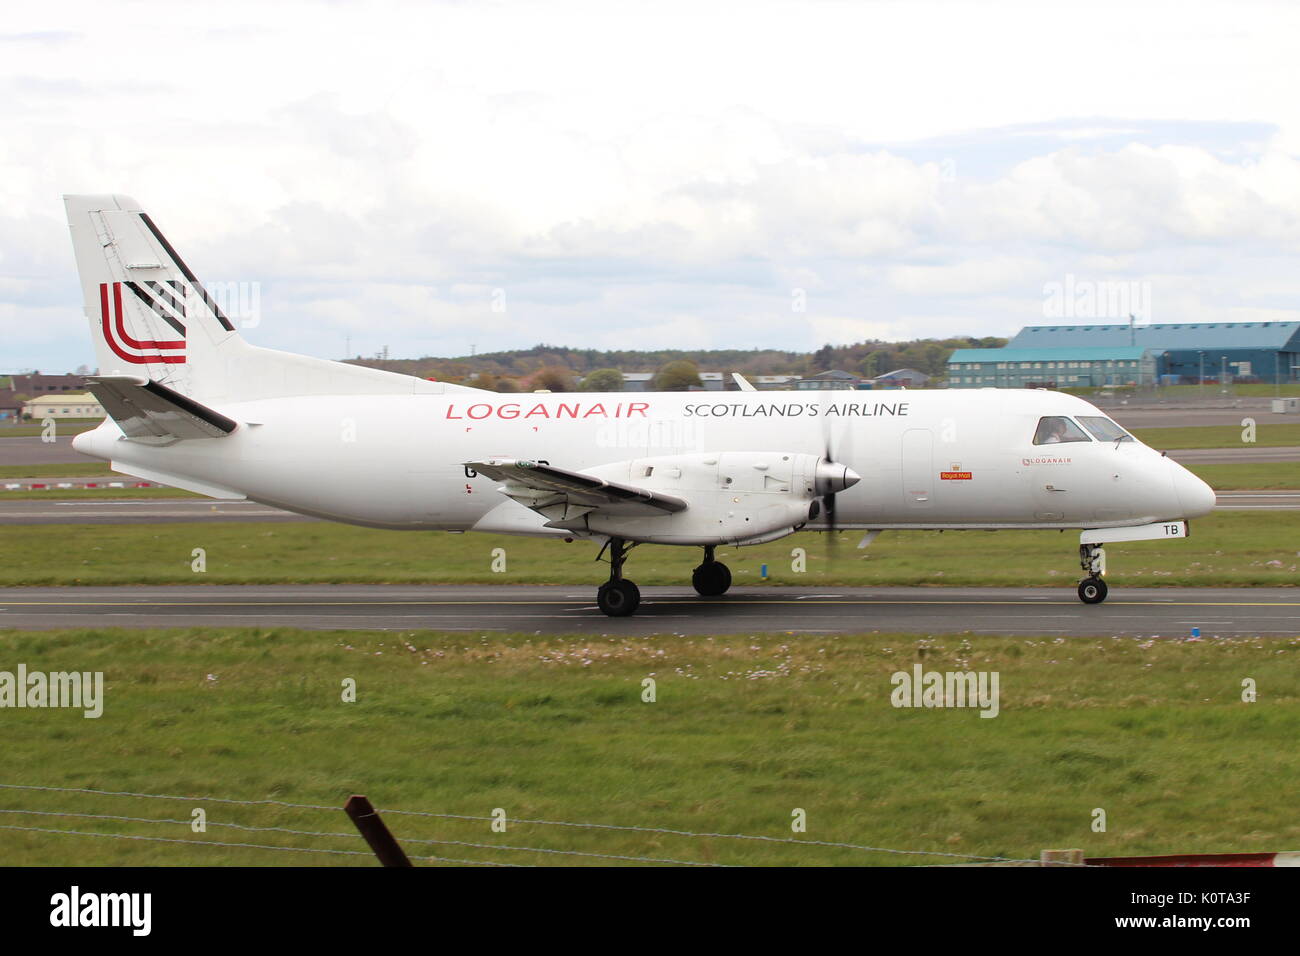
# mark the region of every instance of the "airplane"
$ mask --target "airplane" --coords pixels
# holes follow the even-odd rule
[[[383,529],[511,534],[599,542],[610,572],[595,596],[599,610],[615,618],[636,612],[641,592],[623,572],[630,551],[642,543],[702,548],[691,582],[700,596],[722,595],[732,576],[714,549],[771,542],[799,531],[864,531],[863,544],[883,530],[1080,529],[1081,601],[1096,605],[1107,598],[1105,543],[1186,538],[1190,520],[1211,513],[1216,497],[1208,485],[1174,461],[1140,442],[1093,405],[1076,396],[1045,390],[757,391],[739,374],[735,392],[501,394],[250,345],[137,201],[125,196],[64,196],[99,371],[86,382],[109,415],[101,425],[74,438],[75,450],[110,462],[117,471],[220,499],[249,500],[317,518]]]

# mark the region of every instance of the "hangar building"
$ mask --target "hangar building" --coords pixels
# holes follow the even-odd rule
[[[998,387],[1017,388],[1058,388],[1115,385],[1151,385],[1155,381],[1156,361],[1150,350],[1140,346],[1032,348],[1012,346],[990,349],[969,348],[955,350],[947,361],[948,385],[954,388]]]
[[[1155,359],[1157,376],[1162,384],[1195,384],[1203,380],[1225,381],[1246,380],[1270,384],[1300,381],[1300,321],[1272,322],[1165,323],[1130,326],[1126,324],[1079,324],[1024,327],[1008,344],[1008,349],[1104,348],[1115,350],[1132,347],[1149,350]]]

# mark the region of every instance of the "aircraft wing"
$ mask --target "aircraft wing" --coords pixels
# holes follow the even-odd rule
[[[559,468],[544,462],[512,459],[490,459],[464,463],[467,467],[490,478],[505,483],[497,490],[547,518],[549,527],[562,527],[592,512],[622,516],[647,516],[671,514],[685,510],[688,506],[685,500],[658,492],[606,480],[591,475]]]
[[[239,426],[237,422],[171,389],[159,382],[130,376],[93,376],[86,379],[87,388],[99,401],[129,439],[166,443],[188,439],[220,438],[231,433]]]

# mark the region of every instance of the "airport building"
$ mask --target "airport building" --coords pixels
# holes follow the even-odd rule
[[[623,391],[636,392],[653,391],[653,381],[656,373],[650,372],[623,372]],[[721,372],[706,372],[699,372],[701,385],[698,390],[711,391],[725,391],[725,375]]]
[[[783,390],[788,389],[801,377],[793,374],[781,374],[779,375],[757,375],[748,378],[757,390]]]
[[[32,399],[24,403],[24,416],[34,420],[42,420],[46,418],[61,419],[71,418],[76,419],[104,418],[105,411],[96,398],[88,392],[62,394],[52,397]]]
[[[1282,322],[1245,322],[1129,324],[1025,326],[1008,344],[1008,349],[1105,348],[1115,350],[1130,346],[1149,350],[1157,363],[1155,372],[1160,384],[1197,384],[1203,381],[1225,382],[1244,381],[1272,384],[1300,381],[1300,321]]]
[[[799,380],[794,383],[795,390],[852,390],[857,389],[861,381],[859,377],[850,373],[840,370],[829,370]]]
[[[12,423],[20,418],[24,403],[13,389],[0,389],[0,423]]]
[[[1116,385],[1149,385],[1155,382],[1156,362],[1151,350],[1138,346],[1051,348],[1019,348],[1010,346],[997,349],[957,349],[948,360],[948,385],[954,388],[1004,387],[1009,388],[1059,388]]]
[[[84,376],[80,374],[43,374],[38,371],[30,373],[17,373],[6,376],[10,381],[9,387],[16,393],[34,396],[40,393],[63,393],[84,391]]]
[[[883,374],[869,380],[867,384],[872,388],[916,388],[923,387],[929,383],[931,376],[918,370],[910,368],[901,368]]]
[[[652,381],[655,373],[649,372],[635,372],[633,373],[623,372],[623,391],[640,392],[650,390]]]

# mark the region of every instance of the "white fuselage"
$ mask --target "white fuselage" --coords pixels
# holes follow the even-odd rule
[[[467,471],[464,463],[492,458],[533,459],[578,472],[646,458],[704,453],[777,452],[828,457],[851,467],[862,480],[836,496],[836,525],[851,528],[1103,528],[1198,517],[1214,507],[1210,488],[1170,459],[1134,440],[1035,445],[1035,426],[1043,416],[1103,415],[1083,399],[1050,391],[894,391],[509,394],[469,391],[434,394],[295,397],[221,404],[221,411],[242,423],[229,437],[154,446],[124,440],[112,420],[75,440],[77,450],[112,461],[117,469],[343,522],[386,528],[562,535],[568,532],[544,527],[544,518],[497,492],[498,483]],[[806,524],[809,529],[824,528],[825,515]]]

